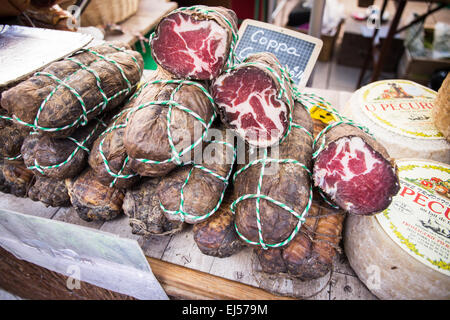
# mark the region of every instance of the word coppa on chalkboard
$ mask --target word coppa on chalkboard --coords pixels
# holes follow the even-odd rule
[[[242,24],[239,30],[239,41],[234,52],[241,61],[251,54],[261,52],[271,52],[277,57],[282,65],[288,69],[294,82],[299,86],[304,86],[307,82],[322,47],[322,40],[312,37],[302,33],[254,20],[246,19]]]

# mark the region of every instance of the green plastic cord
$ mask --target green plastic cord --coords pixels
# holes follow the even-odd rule
[[[40,174],[45,175],[45,171],[43,170],[48,170],[58,168],[63,166],[72,160],[79,151],[84,150],[89,155],[90,151],[85,145],[90,138],[96,133],[100,126],[105,127],[107,126],[101,119],[94,118],[97,123],[93,130],[88,134],[84,140],[80,142],[72,137],[66,138],[75,143],[76,147],[73,151],[67,158],[67,159],[62,162],[58,164],[47,166],[40,166],[36,159],[34,161],[34,165],[26,167],[29,169],[38,171]],[[29,134],[36,134],[36,132],[33,132]]]
[[[235,53],[235,49],[238,39],[238,35],[235,30],[231,21],[227,18],[221,13],[216,10],[199,6],[193,6],[189,7],[184,7],[178,8],[170,12],[170,14],[187,11],[192,11],[205,14],[206,15],[213,13],[219,15],[221,19],[225,22],[228,28],[232,35],[232,39],[228,56],[227,61],[225,67],[228,68],[234,65],[239,60]],[[150,35],[149,40],[149,44],[156,35],[155,32]]]
[[[215,143],[222,144],[229,148],[233,151],[233,158],[231,163],[230,168],[226,176],[224,177],[198,164],[194,164],[188,174],[185,181],[182,186],[180,192],[180,204],[178,210],[174,210],[176,211],[166,209],[160,201],[160,208],[165,212],[172,215],[177,215],[180,217],[180,221],[184,222],[186,218],[192,219],[198,222],[202,221],[206,219],[216,212],[220,207],[222,203],[229,181],[232,171],[234,162],[236,161],[237,154],[236,149],[233,145],[227,142],[223,141],[204,141],[210,143]],[[184,210],[183,206],[184,204],[184,188],[188,183],[192,173],[195,168],[199,169],[213,176],[223,182],[224,186],[219,199],[214,208],[209,212],[203,215],[198,216],[190,214]]]
[[[88,52],[99,58],[99,60],[95,60],[94,62],[103,60],[113,64],[119,71],[124,81],[127,85],[127,89],[121,90],[108,98],[101,87],[99,74],[73,57],[66,58],[66,60],[76,63],[81,68],[66,77],[62,80],[52,74],[44,72],[38,72],[33,75],[35,76],[44,76],[48,77],[58,84],[55,87],[42,102],[35,117],[33,124],[28,123],[13,115],[15,121],[25,126],[30,127],[35,131],[56,132],[71,128],[78,125],[85,126],[88,121],[88,115],[100,108],[100,113],[104,111],[110,101],[123,94],[129,94],[139,83],[132,84],[127,78],[121,66],[117,62],[102,55],[90,49],[81,49],[73,55],[83,52]],[[78,101],[82,110],[81,114],[73,123],[60,127],[53,128],[47,127],[43,127],[38,125],[40,114],[50,99],[61,87],[67,88]],[[96,78],[96,85],[102,97],[103,101],[92,108],[88,111],[82,96],[73,88],[65,82],[82,70],[88,71]],[[131,54],[120,48],[112,45],[109,46],[118,51],[123,52],[130,56],[137,66],[140,74],[142,71],[136,59]]]

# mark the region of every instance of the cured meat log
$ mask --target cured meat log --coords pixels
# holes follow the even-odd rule
[[[42,133],[56,137],[69,137],[79,125],[86,125],[89,120],[108,110],[111,110],[120,105],[128,96],[132,94],[141,77],[143,68],[143,59],[139,53],[130,49],[129,45],[118,43],[108,43],[103,45],[82,50],[68,58],[55,62],[16,86],[2,93],[1,105],[20,123]]]
[[[123,142],[123,138],[125,129],[126,121],[130,107],[133,105],[130,101],[116,117],[102,134],[97,138],[92,147],[88,162],[93,171],[94,176],[98,181],[106,186],[115,187],[121,189],[126,189],[138,183],[140,179],[130,167],[129,159]]]
[[[70,206],[70,198],[64,181],[40,176],[36,175],[36,180],[33,186],[28,190],[28,196],[31,200],[35,201],[39,201],[43,203],[47,206],[58,207],[65,207]]]
[[[232,208],[235,212],[236,226],[241,237],[245,238],[250,244],[270,247],[287,243],[298,232],[301,221],[295,215],[302,216],[310,203],[311,199],[311,186],[309,169],[311,168],[312,148],[312,135],[306,133],[313,131],[313,125],[310,115],[300,103],[296,103],[294,111],[294,118],[295,124],[302,126],[306,131],[299,127],[293,126],[291,133],[279,147],[279,154],[275,154],[276,148],[260,150],[257,159],[250,162],[246,166],[238,165],[238,170],[235,175],[235,179],[233,196],[234,202]],[[268,158],[268,154],[274,155]]]
[[[151,40],[152,54],[155,61],[163,68],[179,79],[212,80],[217,77],[222,71],[233,53],[232,44],[236,40],[237,24],[237,16],[233,11],[222,7],[195,6],[188,8],[181,8],[173,11],[163,18],[157,26],[156,31]]]
[[[25,140],[22,146],[21,150],[24,161],[28,168],[34,171],[36,175],[41,175],[56,179],[72,178],[79,174],[86,167],[89,150],[95,140],[105,128],[104,124],[101,120],[93,119],[87,126],[78,128],[72,136],[68,138],[53,138],[46,135],[34,134],[29,135]]]
[[[293,103],[292,91],[287,83],[282,83],[277,79],[283,79],[280,63],[272,53],[257,53],[249,56],[244,63],[237,66],[219,76],[212,84],[211,91],[219,110],[222,121],[252,146],[265,147],[272,145],[281,141],[289,131],[289,120]],[[284,87],[284,95],[280,94]]]
[[[81,219],[88,221],[99,220],[110,220],[122,213],[122,206],[124,197],[124,193],[119,189],[105,186],[95,179],[92,169],[88,168],[80,175],[74,179],[67,179],[65,180],[68,191],[70,197],[71,203],[76,210]]]
[[[300,231],[291,242],[284,247],[280,248],[273,248],[266,250],[259,248],[255,250],[263,272],[271,274],[287,274],[305,281],[322,277],[332,270],[334,257],[341,238],[342,228],[344,217],[344,212],[330,209],[320,205],[318,202],[314,202],[308,214],[308,216]]]
[[[25,128],[18,126],[14,123],[12,119],[5,109],[0,108],[0,157],[12,160],[15,158],[20,157],[20,149],[26,136],[30,133]]]
[[[128,119],[124,133],[123,143],[130,160],[130,168],[139,175],[152,177],[165,175],[176,167],[179,162],[186,163],[191,162],[196,151],[201,147],[199,143],[213,121],[215,117],[213,99],[202,85],[195,82],[183,80],[155,80],[147,83],[134,101],[134,106],[128,114]]]
[[[29,189],[33,185],[34,181],[34,175],[32,171],[27,169],[25,165],[21,162],[12,164],[8,163],[3,165],[2,174],[4,178],[5,188],[6,191],[18,197],[26,197]]]
[[[172,221],[166,218],[161,209],[159,204],[160,202],[156,189],[163,178],[159,177],[154,178],[147,178],[140,184],[127,190],[123,203],[123,211],[129,218],[129,222],[132,229],[132,233],[144,236],[157,235],[164,235],[173,234],[181,231],[185,224],[179,221]]]
[[[228,185],[228,181],[235,159],[235,155],[233,141],[234,135],[226,134],[225,130],[211,129],[210,133],[214,131],[217,135],[215,140],[205,145],[202,156],[202,160],[200,164],[188,165],[173,171],[163,178],[158,186],[157,191],[164,213],[169,220],[180,220],[192,224],[198,223],[206,219],[217,211],[225,194]]]
[[[194,225],[193,229],[194,239],[198,247],[203,254],[222,258],[224,257],[228,257],[240,251],[245,245],[245,244],[238,236],[235,229],[235,220],[234,216],[229,209],[231,202],[224,202],[218,211],[214,215],[204,221]]]
[[[364,215],[377,213],[387,208],[391,202],[393,196],[397,194],[399,186],[395,163],[390,157],[384,147],[367,134],[357,127],[344,123],[333,127],[319,138],[314,150],[318,154],[315,160],[313,177],[315,185],[317,186],[340,207],[350,213]]]

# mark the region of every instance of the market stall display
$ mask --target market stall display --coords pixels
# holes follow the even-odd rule
[[[31,198],[48,206],[68,206],[85,222],[105,222],[125,216],[133,234],[159,241],[182,234],[193,239],[194,247],[183,249],[189,262],[189,250],[200,250],[204,258],[226,259],[239,254],[255,256],[257,264],[244,266],[265,278],[301,281],[332,278],[342,234],[346,234],[346,250],[358,276],[367,284],[367,260],[384,270],[384,253],[400,249],[386,235],[381,241],[373,226],[395,209],[398,197],[412,196],[419,205],[425,198],[415,197],[398,177],[397,165],[402,173],[409,171],[401,161],[395,162],[391,151],[396,143],[402,143],[402,133],[381,129],[361,116],[361,100],[372,94],[364,88],[354,94],[348,106],[349,118],[344,118],[321,98],[316,98],[295,87],[289,73],[271,53],[254,54],[243,61],[235,61],[233,50],[236,32],[236,17],[230,10],[200,6],[175,10],[163,18],[150,39],[158,69],[148,78],[142,78],[143,59],[127,45],[107,42],[99,46],[82,49],[70,57],[53,63],[35,75],[2,93],[0,127],[0,139],[6,140],[0,154],[4,157],[0,178],[0,190]],[[446,257],[438,252],[433,257],[435,271],[423,271],[427,280],[417,281],[424,297],[448,297],[448,276],[443,271]],[[449,177],[437,173],[422,186],[447,197],[444,202],[435,201],[427,206],[433,213],[446,215]],[[393,281],[375,294],[383,298],[408,296],[401,284],[397,285]],[[448,142],[440,137],[431,140],[432,154],[444,157]],[[389,94],[397,94],[403,100],[411,97],[391,79],[391,91],[383,93],[382,99],[390,99]],[[426,89],[417,105],[429,110],[431,93]],[[171,39],[183,40],[190,54],[177,47],[173,48],[166,43]],[[418,261],[395,262],[398,269],[418,268]],[[375,98],[363,108],[389,108]],[[434,232],[447,234],[447,228],[425,221]],[[448,175],[448,169],[444,164],[430,163],[430,167]],[[312,115],[317,108],[328,115],[322,122]],[[212,56],[203,56],[198,52],[206,42]],[[430,288],[435,282],[444,290],[433,292]],[[402,101],[402,106],[412,106],[413,102]],[[396,277],[387,268],[387,277]],[[399,142],[389,140],[400,135]]]

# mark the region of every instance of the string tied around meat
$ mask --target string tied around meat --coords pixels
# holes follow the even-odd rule
[[[47,72],[37,72],[33,76],[46,76],[58,84],[55,87],[46,97],[42,102],[38,110],[33,123],[25,122],[15,115],[13,115],[14,120],[22,125],[32,128],[35,131],[52,132],[56,132],[72,128],[79,125],[84,126],[88,124],[88,115],[100,109],[100,114],[105,110],[109,102],[121,95],[126,95],[132,92],[139,82],[131,83],[119,63],[89,48],[78,50],[73,56],[64,59],[77,64],[81,68],[61,80],[56,76]],[[65,88],[78,100],[81,110],[80,116],[73,122],[60,127],[44,127],[39,125],[39,121],[40,115],[46,106],[48,102],[60,88]],[[102,60],[114,65],[119,71],[123,80],[128,87],[115,93],[114,95],[107,97],[101,86],[101,79],[97,72],[88,66],[76,59],[75,55],[83,52],[88,52],[94,55],[99,59],[93,62]],[[92,108],[88,108],[82,96],[72,87],[66,82],[82,70],[89,72],[96,79],[96,86],[102,98],[102,102],[99,103]],[[122,48],[109,44],[110,47],[120,52],[126,53],[130,57],[137,67],[140,73],[142,71],[136,58]]]
[[[236,214],[236,206],[242,201],[250,199],[256,199],[256,207],[255,209],[258,232],[258,241],[254,241],[250,240],[241,233],[236,223],[235,224],[236,233],[247,243],[260,246],[264,249],[281,247],[289,243],[296,235],[305,221],[309,210],[311,208],[313,196],[312,183],[310,183],[308,200],[304,209],[301,214],[295,211],[295,210],[286,204],[261,193],[265,168],[268,163],[272,163],[285,164],[289,163],[301,167],[307,174],[309,179],[311,180],[312,174],[306,165],[294,159],[284,159],[268,158],[268,150],[266,147],[263,151],[264,153],[262,158],[250,162],[235,173],[233,177],[233,182],[236,180],[237,176],[252,166],[261,164],[260,173],[256,193],[254,194],[246,194],[239,197],[231,204],[230,209],[233,214]],[[276,205],[290,213],[299,220],[290,235],[284,240],[278,243],[272,244],[265,243],[262,228],[260,206],[261,199],[262,199]],[[304,130],[304,127],[293,123],[293,127]]]
[[[34,161],[34,165],[27,166],[28,169],[37,171],[41,174],[45,176],[46,175],[45,170],[49,170],[59,168],[65,165],[71,161],[75,157],[77,153],[83,150],[88,154],[90,153],[90,149],[86,145],[89,140],[100,130],[102,130],[108,126],[100,119],[94,118],[93,120],[97,122],[94,128],[88,134],[83,141],[79,141],[72,137],[68,137],[67,139],[73,142],[76,146],[70,155],[63,161],[57,164],[45,166],[39,164],[36,158]],[[29,134],[37,134],[37,132],[32,132]]]
[[[171,151],[171,157],[165,160],[160,161],[142,158],[133,158],[133,160],[148,164],[161,164],[174,163],[180,166],[192,163],[192,161],[183,161],[182,156],[196,148],[205,138],[208,134],[208,131],[217,116],[215,109],[213,108],[213,114],[208,123],[195,112],[189,108],[175,101],[175,94],[184,86],[194,86],[200,89],[210,102],[214,106],[214,100],[206,89],[200,84],[196,82],[188,80],[181,80],[171,79],[169,80],[155,80],[144,83],[140,88],[140,91],[134,94],[130,100],[136,98],[143,89],[149,85],[162,84],[177,84],[170,94],[169,100],[157,100],[151,101],[135,106],[129,108],[116,115],[117,119],[123,114],[127,113],[124,123],[120,124],[115,123],[103,133],[103,135],[117,129],[126,127],[128,123],[130,115],[141,109],[153,106],[164,106],[168,108],[166,119],[167,123],[167,135],[169,144]],[[204,128],[202,135],[190,145],[178,152],[173,140],[171,129],[173,107],[188,114],[198,121]],[[118,179],[128,179],[138,175],[136,173],[122,174],[122,173],[131,157],[127,155],[120,170],[116,173],[111,170],[109,163],[103,151],[103,143],[105,139],[104,137],[99,144],[99,152],[103,160],[107,172],[114,178],[110,185],[112,188]]]

